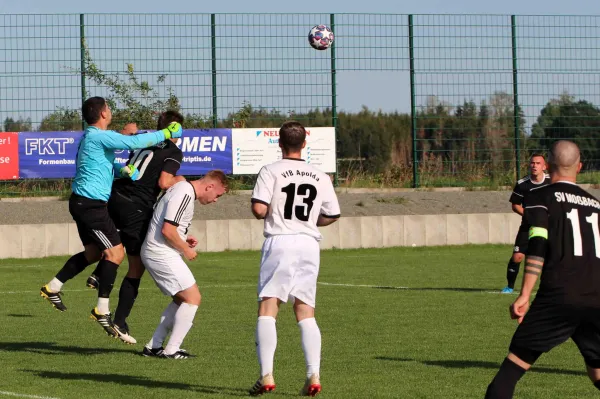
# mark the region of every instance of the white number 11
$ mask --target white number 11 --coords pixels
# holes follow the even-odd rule
[[[573,209],[566,214],[568,218],[571,222],[573,230],[574,248],[574,256],[583,256],[582,240],[579,219],[578,209]],[[586,217],[586,221],[592,225],[592,228],[594,237],[595,249],[596,257],[600,258],[600,231],[598,219],[598,213],[592,213],[590,216]]]

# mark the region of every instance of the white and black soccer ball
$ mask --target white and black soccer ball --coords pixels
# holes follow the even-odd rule
[[[325,50],[329,48],[333,44],[334,38],[333,32],[329,26],[323,25],[315,25],[310,31],[308,37],[309,44],[316,50]]]

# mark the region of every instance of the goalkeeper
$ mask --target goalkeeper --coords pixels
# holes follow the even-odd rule
[[[118,232],[117,227],[140,225],[143,217],[151,217],[152,205],[156,199],[150,197],[150,193],[155,196],[160,190],[155,186],[171,184],[184,178],[174,176],[181,161],[181,153],[170,140],[181,137],[182,129],[179,122],[165,123],[167,113],[160,116],[159,125],[167,128],[151,133],[129,136],[106,130],[112,119],[112,112],[102,97],[92,97],[84,102],[82,110],[83,116],[89,126],[85,132],[78,150],[76,176],[73,183],[73,193],[69,201],[69,209],[76,223],[81,240],[85,250],[71,257],[55,277],[41,289],[41,295],[60,311],[66,311],[60,292],[64,283],[77,275],[89,265],[99,261],[95,273],[98,291],[98,305],[92,310],[91,315],[109,335],[129,343],[136,343],[130,335],[113,324],[109,307],[109,298],[116,276],[118,267],[124,257],[123,241],[129,253],[135,251],[134,244],[130,239],[131,228]],[[118,179],[113,187],[114,149],[135,150],[126,166],[118,171],[125,179]],[[154,175],[152,190],[142,188],[150,175]],[[130,183],[135,189],[135,195],[128,194],[133,190],[122,189]],[[155,171],[152,167],[161,158],[161,170]],[[162,169],[167,169],[171,178],[162,178]],[[174,147],[178,152],[180,158],[176,158],[175,151],[164,151]],[[173,165],[166,164],[176,164],[177,168],[173,172]],[[138,257],[141,242],[137,245]],[[113,210],[124,206],[123,210]],[[167,156],[158,155],[167,152]],[[145,231],[139,237],[144,237]],[[172,162],[166,158],[173,158]]]
[[[144,240],[157,198],[162,190],[166,190],[179,181],[185,180],[183,176],[176,176],[181,164],[183,156],[182,152],[175,144],[178,139],[171,139],[142,150],[137,150],[132,153],[125,167],[120,169],[121,178],[114,182],[111,195],[108,204],[109,215],[119,230],[121,239],[126,250],[129,267],[127,275],[123,279],[119,293],[119,301],[115,313],[113,321],[121,333],[120,338],[127,343],[133,344],[137,342],[130,334],[126,320],[130,313],[137,297],[141,278],[145,269],[140,257],[140,250]],[[157,130],[166,129],[172,122],[183,124],[183,117],[180,113],[173,111],[168,111],[161,114],[158,121]],[[99,272],[98,267],[87,280],[87,287],[99,289]]]

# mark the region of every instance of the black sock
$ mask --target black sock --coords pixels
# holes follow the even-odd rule
[[[120,327],[126,327],[126,319],[129,315],[134,305],[134,303],[137,297],[140,283],[140,279],[125,277],[121,285],[119,293],[119,300],[117,308],[115,312],[114,323]]]
[[[116,279],[117,274],[117,270],[119,265],[105,259],[102,259],[98,264],[97,268],[98,272],[99,282],[98,297],[103,298],[109,298]]]
[[[61,270],[57,273],[56,278],[63,283],[64,283],[73,278],[84,270],[88,266],[92,263],[86,259],[84,252],[81,252],[77,254],[72,256],[65,264]]]
[[[525,374],[526,370],[522,368],[507,358],[506,358],[502,364],[498,372],[488,387],[486,394],[485,399],[509,399],[513,398],[515,387],[520,378]]]
[[[594,381],[594,385],[599,391],[600,389],[600,380],[595,382]]]
[[[97,277],[100,275],[100,263],[98,263],[96,267],[92,273],[91,274]]]
[[[512,257],[507,266],[507,277],[508,287],[514,289],[515,284],[519,271],[520,267],[520,263],[514,262],[513,263],[512,259]]]

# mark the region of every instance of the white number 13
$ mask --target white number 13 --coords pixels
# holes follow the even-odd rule
[[[583,256],[582,239],[580,226],[578,209],[573,209],[566,214],[568,218],[571,222],[573,230],[574,248],[574,256]],[[590,216],[586,217],[586,221],[591,224],[594,236],[595,249],[596,257],[600,258],[600,233],[598,217],[598,213],[592,213]]]

